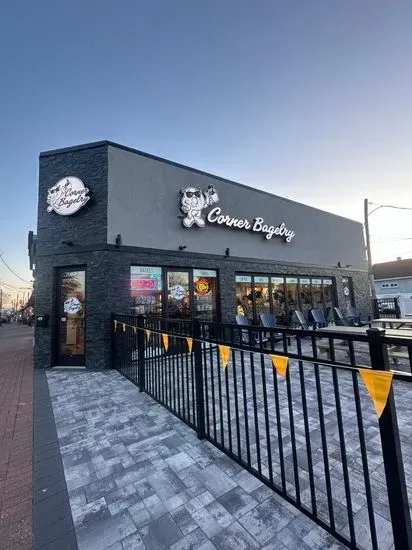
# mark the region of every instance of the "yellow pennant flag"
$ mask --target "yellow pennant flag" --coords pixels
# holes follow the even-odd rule
[[[114,320],[114,331],[118,330],[117,329],[117,325],[118,321],[116,320]]]
[[[127,331],[126,330],[126,325],[124,322],[122,326],[123,326],[123,332]]]
[[[162,334],[163,343],[166,350],[167,352],[169,343],[169,338],[167,334]]]
[[[217,346],[219,347],[221,358],[222,360],[223,368],[227,368],[226,367],[229,361],[230,351],[230,347],[228,346],[222,345]]]
[[[278,374],[282,376],[286,376],[287,369],[289,360],[288,357],[275,355],[271,355],[272,362]]]
[[[136,334],[137,330],[137,327],[133,326],[133,328],[132,326],[134,334]]]
[[[186,339],[188,345],[189,353],[192,353],[193,339],[188,337]]]
[[[148,342],[150,341],[151,331],[149,329],[145,329],[146,337]]]
[[[385,372],[359,368],[359,372],[373,401],[373,402],[379,419],[385,408],[391,386],[393,376],[393,372]]]

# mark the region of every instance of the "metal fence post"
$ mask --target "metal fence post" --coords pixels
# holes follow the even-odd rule
[[[412,549],[412,535],[410,514],[403,462],[393,390],[391,387],[386,406],[379,420],[379,426],[381,438],[389,505],[394,539],[394,545],[396,550]],[[369,345],[372,369],[380,371],[389,371],[390,367],[387,348],[383,341],[385,330],[377,328],[369,328],[367,332],[369,340]]]
[[[197,420],[196,424],[197,430],[198,439],[204,439],[205,435],[205,414],[203,372],[202,352],[200,339],[201,337],[201,328],[199,320],[193,319],[193,350],[194,354],[195,376],[196,400]]]
[[[138,316],[137,321],[138,330],[137,332],[138,354],[138,375],[139,391],[141,392],[145,391],[145,343],[144,320],[144,316]]]

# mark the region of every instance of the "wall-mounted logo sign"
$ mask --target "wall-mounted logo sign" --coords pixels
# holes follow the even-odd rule
[[[50,212],[54,211],[58,214],[63,215],[71,215],[75,213],[89,201],[90,197],[88,196],[89,190],[79,178],[71,176],[60,180],[52,187],[48,189],[47,202],[48,206],[46,211]]]
[[[64,303],[64,312],[68,314],[75,314],[81,311],[82,309],[82,305],[78,298],[76,297],[69,297]]]
[[[180,285],[177,285],[170,287],[169,292],[173,299],[180,301],[181,300],[186,296],[186,291],[184,287]]]
[[[189,228],[195,224],[199,227],[205,227],[205,218],[208,223],[222,225],[233,228],[240,229],[263,234],[268,241],[275,236],[283,238],[289,244],[295,235],[294,231],[287,228],[285,223],[283,222],[276,226],[267,224],[262,217],[256,217],[251,220],[243,218],[235,218],[223,213],[221,207],[213,207],[206,216],[203,211],[207,208],[219,202],[219,197],[214,187],[210,185],[206,192],[197,187],[189,187],[180,189],[180,208],[185,215],[183,222],[184,227]]]
[[[202,296],[206,296],[210,291],[210,286],[209,282],[205,279],[202,279],[202,278],[195,282],[195,291],[197,295]]]
[[[180,203],[180,207],[186,216],[183,219],[183,225],[188,228],[195,224],[200,227],[205,227],[205,222],[202,213],[203,210],[219,201],[219,198],[214,188],[211,184],[208,188],[207,192],[202,191],[199,187],[192,187],[182,188],[180,191],[181,196]]]

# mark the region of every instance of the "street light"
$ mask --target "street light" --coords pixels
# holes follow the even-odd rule
[[[370,243],[369,224],[368,218],[370,214],[371,214],[379,208],[383,206],[379,206],[373,210],[369,214],[368,210],[369,202],[367,198],[364,201],[364,221],[365,233],[366,247],[368,267],[368,277],[370,286],[370,290],[372,298],[376,300],[376,294],[375,289],[373,272],[372,265],[372,260]]]
[[[369,224],[368,217],[376,211],[381,208],[390,208],[398,210],[407,210],[411,211],[412,209],[408,207],[404,207],[391,205],[375,205],[374,203],[370,203],[368,199],[364,199],[364,223],[365,231],[366,247],[368,266],[368,272],[371,294],[372,298],[376,300],[376,295],[375,288],[373,272],[372,267],[372,261],[369,228]],[[369,204],[372,204],[376,207],[369,212],[368,209]]]

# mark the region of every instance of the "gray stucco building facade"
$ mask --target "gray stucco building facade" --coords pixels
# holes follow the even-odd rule
[[[105,141],[40,153],[38,216],[35,267],[35,366],[82,365],[92,368],[110,367],[111,329],[110,317],[112,312],[200,318],[234,323],[236,314],[245,314],[253,322],[258,322],[261,311],[275,312],[281,324],[290,324],[294,309],[302,309],[306,315],[312,306],[330,310],[336,305],[354,304],[365,314],[369,313],[370,303],[362,224],[215,176],[109,142]]]

